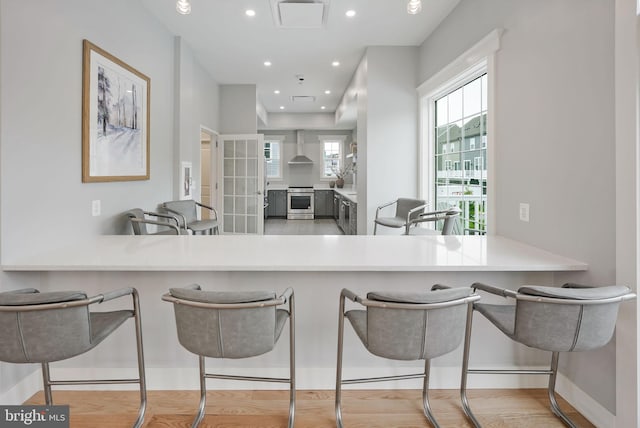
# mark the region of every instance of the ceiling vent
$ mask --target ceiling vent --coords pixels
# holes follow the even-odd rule
[[[302,29],[307,29],[322,28],[325,26],[328,14],[329,0],[271,0],[271,8],[274,24],[279,28]]]
[[[298,96],[291,96],[291,100],[294,104],[301,105],[305,105],[310,104],[315,102],[316,98],[315,96],[304,96],[300,95]]]

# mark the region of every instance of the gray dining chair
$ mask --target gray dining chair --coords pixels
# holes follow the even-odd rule
[[[0,293],[0,361],[11,363],[41,363],[46,405],[53,405],[52,386],[98,384],[117,384],[138,383],[140,391],[140,404],[137,418],[133,426],[137,428],[143,423],[147,400],[139,300],[137,291],[133,288],[125,288],[89,297],[82,291],[71,291],[41,292],[31,288]],[[52,380],[50,374],[50,363],[67,359],[83,354],[93,349],[130,318],[134,318],[135,325],[138,369],[138,379]],[[126,296],[132,296],[132,308],[105,312],[92,312],[89,307]]]
[[[341,393],[342,385],[370,382],[423,378],[423,411],[429,422],[435,427],[439,427],[430,407],[428,393],[431,359],[453,351],[460,345],[464,336],[466,317],[473,302],[481,298],[470,288],[451,288],[435,285],[431,291],[417,292],[403,292],[395,291],[367,293],[366,297],[362,297],[347,289],[343,289],[340,296],[335,406],[337,428],[343,428],[341,404]],[[424,372],[416,374],[342,380],[343,362],[344,318],[349,320],[357,335],[367,350],[373,354],[384,358],[396,360],[425,360]],[[345,310],[345,303],[347,299],[360,305],[366,309]]]
[[[162,208],[168,212],[177,216],[179,220],[179,227],[186,230],[191,230],[195,234],[219,234],[218,221],[218,216],[217,212],[214,208],[193,200],[180,200],[178,201],[171,201],[161,204]],[[213,216],[213,219],[198,220],[197,207],[209,210]]]
[[[147,211],[137,208],[129,210],[125,213],[131,224],[134,235],[172,235],[189,234],[186,230],[180,228],[179,220],[173,215],[159,213]],[[153,225],[157,227],[157,231],[152,233],[148,232],[147,225]],[[163,219],[163,222],[157,219]]]
[[[196,428],[204,418],[206,401],[206,379],[220,379],[288,383],[290,392],[288,427],[293,428],[295,416],[295,315],[294,292],[288,287],[279,297],[273,291],[249,291],[245,292],[211,291],[202,290],[199,285],[195,284],[185,288],[172,288],[169,293],[162,296],[163,300],[174,304],[174,309],[178,339],[182,346],[199,357],[200,385],[201,395],[199,409],[191,427]],[[273,350],[285,326],[289,318],[289,353],[290,374],[289,378],[260,377],[207,373],[205,366],[205,357],[238,359],[258,356]],[[289,309],[279,309],[286,304]]]
[[[376,235],[378,225],[394,228],[406,228],[411,221],[417,219],[427,205],[423,199],[400,198],[394,201],[386,203],[377,207],[374,222],[374,235]],[[382,210],[395,204],[395,215],[392,217],[384,217],[380,215]]]
[[[417,218],[411,220],[406,226],[405,235],[455,235],[461,211],[458,207],[453,207],[445,210],[433,211],[420,214]],[[438,222],[442,220],[442,231],[431,229],[416,227],[422,223],[433,222]]]
[[[471,288],[514,300],[514,304],[501,304],[475,303],[474,310],[481,314],[508,337],[517,342],[533,348],[552,352],[550,368],[542,370],[487,370],[469,369],[469,357],[473,310],[469,314],[465,337],[461,386],[461,398],[465,415],[475,427],[482,427],[472,412],[466,394],[468,374],[528,374],[549,376],[548,393],[552,412],[569,427],[577,427],[560,408],[555,397],[555,386],[560,353],[592,350],[604,346],[611,340],[615,327],[620,302],[633,299],[637,296],[624,286],[591,287],[575,284],[566,284],[561,287],[535,286],[524,286],[515,291],[478,283],[474,283]]]

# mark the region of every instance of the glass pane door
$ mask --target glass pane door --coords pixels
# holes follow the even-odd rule
[[[222,229],[224,234],[263,234],[264,218],[263,214],[264,192],[264,160],[263,135],[220,135],[220,141],[222,145],[222,164],[223,224]]]

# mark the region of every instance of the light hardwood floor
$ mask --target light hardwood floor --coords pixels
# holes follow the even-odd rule
[[[257,428],[286,427],[288,411],[288,391],[253,391],[210,391],[207,396],[207,410],[201,428]],[[416,390],[348,390],[343,393],[343,420],[346,428],[394,428],[429,427],[422,413],[421,391]],[[469,397],[473,411],[483,426],[492,428],[513,427],[561,427],[565,426],[550,412],[546,391],[542,389],[510,390],[485,390],[469,390]],[[53,391],[54,404],[70,404],[71,428],[111,428],[130,427],[137,417],[138,393],[134,391]],[[149,391],[147,412],[144,426],[148,428],[185,428],[190,426],[198,407],[199,391]],[[334,391],[318,391],[297,391],[296,428],[335,428]],[[432,409],[442,427],[469,427],[459,402],[459,390],[432,390],[430,394]],[[594,427],[560,398],[560,405],[579,427]],[[44,404],[43,395],[41,391],[24,404]]]

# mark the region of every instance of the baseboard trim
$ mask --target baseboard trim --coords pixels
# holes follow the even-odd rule
[[[614,428],[616,425],[616,416],[578,387],[565,376],[559,373],[557,378],[556,387],[556,392],[560,395],[587,419],[597,427],[610,427]]]
[[[25,401],[38,391],[42,389],[42,375],[40,370],[38,369],[25,377],[25,378],[13,387],[4,393],[0,395],[0,404],[5,405],[17,405],[22,403]]]

